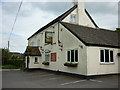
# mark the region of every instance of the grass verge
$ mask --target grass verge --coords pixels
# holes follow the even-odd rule
[[[0,66],[1,69],[18,69],[21,68],[13,65],[3,65],[5,66]]]

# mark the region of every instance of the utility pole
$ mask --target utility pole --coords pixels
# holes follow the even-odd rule
[[[9,40],[8,42],[8,52],[9,50]]]

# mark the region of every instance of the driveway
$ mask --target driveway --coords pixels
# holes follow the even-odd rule
[[[2,74],[2,87],[5,88],[118,88],[118,76],[116,75],[109,76],[105,76],[93,79],[88,80],[78,77],[74,77],[69,75],[57,74],[53,72],[51,72],[40,70],[34,70],[29,72],[25,72],[21,70],[4,70]]]

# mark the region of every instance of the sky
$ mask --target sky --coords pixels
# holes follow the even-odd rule
[[[21,8],[13,31],[11,35],[10,42],[10,51],[15,52],[19,52],[24,53],[25,50],[27,45],[27,38],[29,37],[39,29],[48,23],[55,18],[60,15],[73,6],[73,3],[71,2],[23,2]],[[118,2],[85,2],[85,7],[88,11],[96,23],[100,28],[110,29],[111,30],[115,30],[118,26]],[[1,2],[0,5],[0,20],[1,20],[0,24],[0,28],[2,28],[2,30],[0,30],[0,36],[2,40],[0,40],[0,48],[7,48],[7,44],[10,33],[12,29],[13,23],[15,19],[20,2],[9,2],[5,1],[7,2]]]

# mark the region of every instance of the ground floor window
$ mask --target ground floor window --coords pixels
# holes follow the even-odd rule
[[[36,64],[40,63],[38,61],[38,57],[35,57],[35,59],[34,63]]]
[[[50,54],[49,53],[45,53],[45,61],[50,61]]]
[[[100,62],[103,63],[113,63],[114,62],[113,51],[113,50],[106,49],[104,50],[100,50]]]
[[[67,61],[70,62],[78,62],[78,50],[68,50],[67,53]]]

